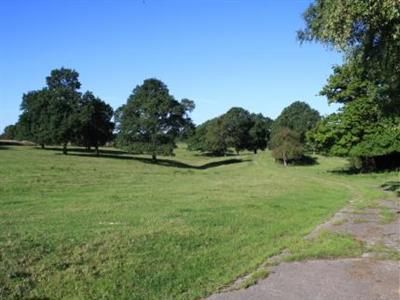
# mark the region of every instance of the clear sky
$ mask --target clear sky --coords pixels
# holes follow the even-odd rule
[[[83,91],[90,90],[116,108],[123,104],[135,86],[142,83],[145,78],[155,77],[164,81],[177,99],[188,98],[195,101],[197,107],[191,116],[197,124],[223,113],[233,106],[241,106],[253,112],[260,112],[274,119],[287,105],[296,100],[305,101],[325,115],[337,109],[327,105],[326,98],[316,96],[331,72],[331,65],[341,63],[341,55],[316,44],[300,45],[296,38],[296,31],[303,26],[302,13],[309,5],[310,0],[78,0],[0,0],[0,133],[6,125],[17,122],[22,94],[27,91],[42,88],[45,84],[45,78],[51,70],[62,66],[75,69],[79,72]]]

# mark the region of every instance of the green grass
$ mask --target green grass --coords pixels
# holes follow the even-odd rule
[[[194,299],[208,295],[241,275],[256,269],[267,258],[298,242],[317,225],[331,216],[351,199],[356,199],[360,205],[369,205],[381,192],[376,188],[388,181],[397,180],[396,174],[348,175],[329,171],[347,166],[343,159],[319,157],[319,165],[286,168],[275,163],[268,152],[221,158],[212,158],[193,154],[180,147],[175,158],[153,164],[142,156],[132,159],[127,155],[108,153],[108,157],[91,157],[79,152],[72,152],[67,156],[60,155],[60,151],[11,146],[0,150],[0,298],[103,299]]]
[[[390,260],[395,260],[400,261],[400,252],[397,250],[393,248],[387,246],[383,244],[376,244],[378,245],[371,246],[368,250],[374,254],[374,258],[375,257],[379,259]]]
[[[394,222],[396,218],[396,213],[392,210],[386,207],[381,207],[380,210],[380,222],[383,224],[388,224]]]
[[[255,284],[260,280],[265,278],[269,275],[269,271],[265,268],[260,268],[254,272],[246,279],[243,282],[240,286],[240,288],[247,288]]]
[[[289,246],[290,256],[285,257],[285,261],[296,261],[310,259],[329,259],[339,257],[357,257],[364,253],[365,247],[361,242],[354,239],[351,235],[327,232],[322,232],[316,237],[309,240],[302,240]]]

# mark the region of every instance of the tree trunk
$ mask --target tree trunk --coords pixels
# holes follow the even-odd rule
[[[96,156],[99,156],[99,148],[97,144],[96,144],[95,148],[96,154]]]
[[[153,162],[156,162],[157,160],[156,154],[154,153],[153,152],[152,157]]]
[[[45,146],[43,142],[41,145],[41,149],[45,149]]]
[[[63,154],[66,155],[67,155],[67,143],[64,143],[63,146]]]
[[[257,154],[257,149],[252,150],[254,151],[254,154]]]

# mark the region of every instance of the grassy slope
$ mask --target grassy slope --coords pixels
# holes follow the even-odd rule
[[[326,171],[346,165],[343,160],[334,158],[320,158],[320,165],[285,168],[274,163],[268,152],[255,155],[242,155],[243,162],[223,165],[208,163],[226,158],[213,159],[195,155],[178,148],[175,160],[186,164],[167,163],[156,165],[143,161],[128,159],[85,157],[74,155],[62,156],[59,152],[23,147],[11,147],[0,151],[0,297],[94,298],[98,299],[187,298],[191,299],[203,296],[230,282],[239,275],[253,269],[268,257],[297,242],[314,227],[344,205],[352,197],[357,199],[361,205],[371,204],[371,200],[380,195],[376,187],[390,180],[396,180],[396,174],[362,175],[353,176],[334,174]]]

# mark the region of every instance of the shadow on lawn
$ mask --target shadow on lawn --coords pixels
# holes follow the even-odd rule
[[[380,186],[386,191],[388,191],[395,192],[400,198],[400,181],[389,181],[385,183]]]
[[[108,158],[124,160],[133,160],[148,164],[163,166],[168,167],[180,168],[201,170],[205,170],[211,168],[232,164],[239,163],[247,161],[242,159],[227,159],[218,161],[210,162],[200,166],[192,165],[182,162],[170,159],[158,159],[155,161],[150,158],[133,156],[123,151],[113,150],[107,150],[101,149],[99,156],[95,153],[87,151],[87,152],[81,148],[69,148],[68,151],[71,156],[87,157],[104,158]],[[53,148],[53,150],[61,150],[58,148]],[[59,153],[55,153],[59,155],[64,155]],[[51,147],[46,149],[51,150]]]
[[[94,149],[88,150],[84,148],[80,147],[68,147],[67,149],[68,153],[73,152],[84,153],[88,153],[85,155],[95,154],[95,150]],[[122,150],[116,149],[110,150],[112,149],[107,149],[101,148],[100,151],[101,154],[119,155],[128,154],[128,153]],[[58,151],[62,152],[62,148],[60,147],[47,147],[43,148],[37,147],[37,149],[43,150]]]

